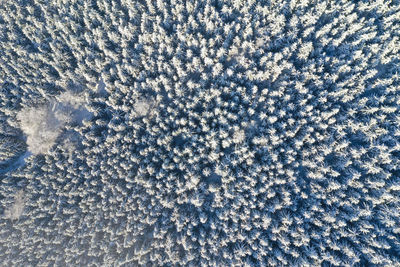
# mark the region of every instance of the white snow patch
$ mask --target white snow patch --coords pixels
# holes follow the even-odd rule
[[[47,152],[54,144],[60,132],[60,127],[62,126],[63,122],[58,119],[56,115],[49,106],[41,106],[37,107],[30,107],[24,108],[18,113],[17,118],[19,120],[22,131],[26,134],[27,138],[27,142],[28,148],[33,154],[39,154]]]
[[[10,206],[12,207],[8,207],[5,211],[4,217],[7,219],[15,220],[20,218],[24,210],[25,204],[25,198],[24,193],[21,189],[20,191],[18,191],[14,197],[14,203]]]
[[[88,119],[91,117],[91,113],[85,108],[85,95],[81,94],[75,94],[69,91],[67,91],[52,100],[47,104],[36,107],[25,107],[17,114],[17,118],[20,123],[20,127],[27,137],[27,141],[28,149],[34,154],[43,154],[50,150],[55,143],[64,126],[69,123],[81,123],[83,119]]]
[[[145,116],[146,116],[151,113],[151,109],[152,109],[154,105],[154,101],[153,100],[139,99],[134,103],[134,110],[136,114],[138,117]]]

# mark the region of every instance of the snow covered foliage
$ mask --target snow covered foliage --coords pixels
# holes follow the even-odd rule
[[[24,143],[22,138],[20,138],[20,131],[10,126],[7,122],[4,117],[0,119],[0,167],[2,163],[4,166],[25,152],[26,146]]]
[[[49,1],[28,0],[24,1],[1,1],[0,10],[0,114],[13,129],[19,127],[26,136],[28,149],[33,152],[24,165],[0,173],[0,262],[6,266],[400,266],[400,1],[388,1],[226,0],[185,1],[171,0],[161,1],[59,0]],[[10,145],[24,137],[17,129],[15,135],[1,135],[1,158],[14,157]],[[79,96],[64,92],[79,92]]]
[[[16,128],[12,127],[8,124],[5,116],[0,116],[0,173],[9,168],[15,163],[21,155],[23,155],[26,149],[26,145],[24,141],[21,137],[21,131]]]

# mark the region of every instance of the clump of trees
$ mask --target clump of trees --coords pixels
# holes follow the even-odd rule
[[[19,127],[27,138],[28,149],[33,153],[24,166],[0,174],[0,258],[4,265],[35,265],[222,266],[400,266],[399,211],[400,110],[398,42],[400,37],[400,6],[398,2],[332,1],[176,1],[52,1],[48,3],[34,1],[7,1],[0,5],[0,112],[15,129]],[[11,141],[5,138],[0,155],[12,156]],[[14,195],[23,189],[23,201]]]
[[[26,150],[26,145],[21,135],[21,131],[17,128],[12,127],[7,121],[6,116],[0,117],[0,174],[11,167]]]

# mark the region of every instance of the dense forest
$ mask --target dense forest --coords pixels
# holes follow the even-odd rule
[[[400,266],[400,1],[257,0],[156,0],[16,0],[0,2],[0,266],[320,266]]]

